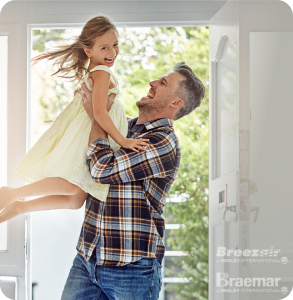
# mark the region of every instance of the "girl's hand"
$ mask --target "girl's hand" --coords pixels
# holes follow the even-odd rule
[[[138,153],[140,151],[138,150],[144,151],[146,150],[148,145],[149,139],[125,139],[121,145],[123,148],[127,148],[132,150]]]

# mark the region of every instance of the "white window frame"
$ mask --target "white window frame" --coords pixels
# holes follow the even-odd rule
[[[0,36],[8,36],[8,59],[7,82],[7,137],[16,137],[14,138],[7,138],[7,184],[10,186],[16,186],[18,183],[16,178],[13,173],[16,159],[20,156],[19,142],[18,138],[20,131],[18,127],[20,123],[25,124],[25,119],[20,109],[14,109],[17,107],[19,94],[19,83],[17,79],[17,72],[12,71],[17,69],[17,61],[19,44],[18,33],[18,25],[4,25],[0,24]],[[9,221],[7,225],[8,234],[7,241],[7,251],[0,251],[0,276],[10,277],[13,282],[16,277],[17,286],[25,287],[25,283],[23,280],[26,269],[26,259],[25,255],[26,239],[25,214]],[[24,294],[17,299],[25,299]],[[25,125],[21,128],[25,130]]]

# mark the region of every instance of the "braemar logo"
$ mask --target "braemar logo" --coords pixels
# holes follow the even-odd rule
[[[216,279],[216,283],[217,287],[228,287],[226,286],[233,287],[277,287],[281,278],[251,278],[245,278],[237,277],[233,278],[233,277],[229,278],[229,273],[217,272]]]
[[[270,249],[261,249],[263,250],[257,249],[246,249],[242,251],[241,249],[228,249],[225,247],[218,247],[217,254],[218,257],[229,257],[232,255],[236,256],[237,257],[243,256],[246,257],[276,257],[279,253],[282,250],[278,249],[273,249],[273,245]]]

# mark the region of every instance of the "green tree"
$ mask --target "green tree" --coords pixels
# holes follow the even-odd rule
[[[209,96],[208,76],[209,60],[209,30],[205,27],[196,27],[176,28],[170,27],[162,28],[157,28],[120,29],[120,51],[119,56],[115,63],[115,72],[119,79],[121,90],[121,100],[128,116],[138,116],[138,110],[135,104],[142,96],[146,95],[149,88],[148,82],[166,73],[170,72],[175,64],[180,61],[185,61],[206,86],[206,94],[199,108],[176,122],[174,127],[180,142],[182,153],[180,168],[178,176],[169,193],[169,197],[179,197],[185,200],[179,203],[168,202],[165,206],[164,213],[167,223],[185,224],[180,229],[171,231],[167,243],[174,250],[186,251],[189,255],[182,257],[179,261],[174,259],[174,270],[166,270],[165,276],[172,276],[176,272],[176,277],[188,278],[190,282],[178,283],[166,286],[167,291],[174,292],[176,300],[189,300],[194,299],[199,300],[208,299],[208,184],[209,180],[208,167],[208,142],[209,122],[208,118]],[[66,99],[66,88],[59,85],[63,92],[56,91],[56,100],[58,105],[47,105],[43,98],[40,104],[44,107],[44,114],[51,115],[57,115],[70,98]],[[39,41],[48,41],[47,32],[38,31]],[[37,44],[36,50],[43,49],[41,43]],[[60,32],[61,36],[65,32]],[[180,266],[179,274],[177,271]]]

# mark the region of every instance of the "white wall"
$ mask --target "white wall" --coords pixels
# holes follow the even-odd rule
[[[250,36],[250,94],[251,116],[250,126],[251,130],[250,139],[251,162],[250,179],[256,183],[259,191],[251,196],[251,205],[260,207],[257,223],[251,223],[251,248],[256,249],[281,249],[279,257],[288,257],[291,262],[287,265],[277,264],[252,264],[253,277],[272,276],[291,277],[291,282],[287,288],[292,288],[292,272],[293,250],[292,230],[293,224],[292,213],[293,209],[292,194],[293,164],[292,155],[293,151],[292,128],[293,96],[292,76],[293,62],[292,58],[293,48],[293,32],[269,32],[265,33],[253,32]],[[252,221],[255,213],[251,213]]]

